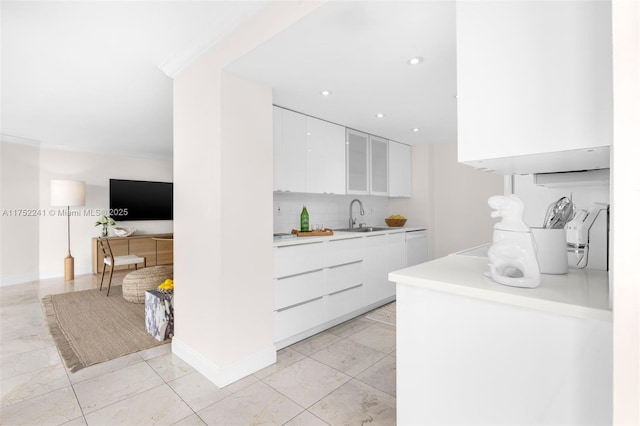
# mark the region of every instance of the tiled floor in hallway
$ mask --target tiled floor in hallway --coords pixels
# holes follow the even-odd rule
[[[58,278],[0,288],[1,321],[0,326],[0,425],[149,425],[153,424],[180,425],[326,425],[395,424],[396,405],[395,390],[395,328],[361,316],[279,351],[277,363],[226,387],[220,389],[172,354],[168,344],[126,356],[72,373],[65,368],[49,333],[39,299],[48,294],[97,288],[97,281],[94,275],[83,275],[68,283]],[[123,275],[114,275],[114,284],[121,284]]]

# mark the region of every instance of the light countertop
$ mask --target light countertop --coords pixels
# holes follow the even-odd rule
[[[569,269],[569,273],[564,275],[555,275],[541,274],[541,283],[536,289],[512,287],[498,284],[483,274],[489,270],[487,258],[455,255],[445,257],[389,273],[390,281],[458,295],[545,311],[552,313],[583,318],[612,321],[612,313],[609,302],[608,271]]]
[[[306,237],[299,237],[283,239],[274,239],[274,247],[314,243],[332,240],[358,238],[374,235],[415,231],[426,230],[426,227],[403,227],[401,228],[387,228],[381,231],[365,232],[360,233],[360,232],[334,231],[334,234],[330,236]]]

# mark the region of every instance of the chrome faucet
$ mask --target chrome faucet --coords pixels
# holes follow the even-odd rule
[[[358,203],[360,207],[360,215],[365,215],[365,213],[362,202],[358,199],[355,199],[351,201],[349,209],[349,229],[353,229],[354,224],[355,226],[356,219],[352,217],[354,216],[352,214],[352,210],[354,203]]]

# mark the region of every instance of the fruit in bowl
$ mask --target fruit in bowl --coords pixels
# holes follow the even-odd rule
[[[385,218],[385,220],[386,224],[390,227],[401,227],[405,224],[407,219],[403,216],[401,215],[395,214]]]

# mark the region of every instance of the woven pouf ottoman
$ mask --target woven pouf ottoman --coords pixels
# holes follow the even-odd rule
[[[122,287],[123,298],[129,302],[138,303],[145,303],[145,291],[150,290],[154,290],[163,282],[167,279],[173,279],[173,271],[171,267],[163,266],[154,266],[143,268],[129,273],[124,277]]]

